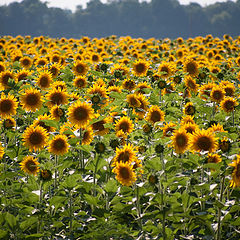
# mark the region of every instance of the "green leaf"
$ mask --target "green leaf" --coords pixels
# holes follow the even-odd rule
[[[40,239],[38,238],[43,237],[46,236],[44,234],[36,233],[37,234],[32,234],[25,237],[27,239],[31,238],[29,239],[34,238]]]
[[[48,126],[53,127],[57,129],[58,128],[58,124],[57,121],[53,120],[40,120],[43,122]]]
[[[27,220],[26,220],[20,223],[20,228],[24,231],[28,229],[28,228],[33,226],[34,224],[38,222],[38,218],[34,216],[29,217]]]
[[[50,205],[54,205],[55,207],[55,209],[57,209],[62,205],[63,205],[62,203],[66,201],[67,201],[68,198],[63,196],[55,196],[51,198],[49,202],[50,202]]]
[[[117,181],[114,179],[112,179],[108,181],[105,187],[105,191],[108,192],[116,192],[118,188]]]
[[[8,232],[0,229],[0,239],[3,239],[7,236]]]
[[[15,216],[7,212],[5,215],[5,219],[8,224],[12,230],[16,225],[16,220]]]
[[[72,138],[68,140],[68,142],[70,145],[74,146],[81,140],[78,138]]]
[[[86,145],[82,145],[75,147],[79,150],[80,150],[84,151],[88,153],[92,151],[93,147],[94,146]]]
[[[84,194],[85,200],[91,205],[97,206],[98,201],[97,198],[87,194]]]

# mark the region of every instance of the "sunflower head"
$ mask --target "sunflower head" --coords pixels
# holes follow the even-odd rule
[[[26,173],[34,175],[38,175],[37,174],[39,170],[39,166],[38,168],[39,163],[36,158],[35,158],[32,156],[26,156],[20,164],[20,166],[21,170],[22,170]]]
[[[189,115],[194,115],[196,111],[196,109],[192,102],[189,102],[185,105],[184,110],[184,114]]]
[[[238,155],[237,154],[237,159],[236,159],[230,164],[229,165],[233,167],[232,176],[232,178],[230,182],[230,187],[240,187],[240,156]]]
[[[141,60],[136,61],[138,62],[133,63],[133,74],[136,76],[146,76],[147,71],[149,66],[149,63],[145,61]]]
[[[88,66],[85,62],[81,61],[76,61],[73,66],[72,71],[73,69],[74,74],[78,76],[79,75],[83,76],[87,74],[89,66],[88,68]]]
[[[172,146],[174,147],[176,153],[180,154],[185,152],[188,148],[189,139],[189,135],[184,128],[180,128],[180,129],[174,131],[173,136],[171,138],[172,142]]]
[[[51,107],[57,105],[63,105],[67,103],[68,101],[68,93],[64,90],[62,90],[58,88],[53,88],[45,97],[47,101],[48,99],[47,105]]]
[[[194,59],[190,58],[186,60],[185,60],[183,69],[184,71],[185,72],[192,76],[197,76],[199,72],[198,68],[198,64],[197,63]]]
[[[228,113],[234,111],[235,108],[238,104],[236,100],[234,98],[230,97],[224,97],[224,98],[220,103],[221,108],[223,111]]]
[[[116,166],[113,170],[113,171],[116,175],[116,178],[122,185],[127,186],[131,186],[136,180],[136,175],[133,169],[133,166],[132,166],[127,163],[119,162]]]
[[[44,170],[40,170],[40,179],[43,181],[50,181],[52,178],[52,172],[51,171],[47,169],[42,169]]]
[[[68,142],[68,138],[64,135],[56,135],[53,139],[49,141],[49,146],[48,151],[53,154],[58,155],[63,155],[67,153],[69,148]]]
[[[16,125],[16,123],[15,119],[11,117],[8,117],[4,119],[2,124],[5,129],[9,129],[13,130]]]
[[[121,131],[121,129],[124,133],[125,134],[129,134],[133,131],[134,127],[134,125],[132,121],[129,117],[123,116],[123,118],[122,116],[116,124],[115,123],[115,128],[116,132]]]
[[[79,128],[83,128],[87,126],[89,122],[94,116],[94,110],[93,110],[91,105],[85,102],[80,102],[82,101],[78,100],[71,105],[68,110],[69,119],[72,124]]]
[[[9,94],[7,96],[3,93],[2,92],[0,99],[0,117],[4,119],[5,118],[9,117],[16,114],[16,110],[18,106],[18,104],[17,100],[13,95]]]
[[[15,80],[15,74],[11,71],[5,70],[7,71],[2,71],[0,74],[0,90],[3,90],[11,88],[11,87],[13,84]]]
[[[48,71],[44,71],[40,72],[40,73],[37,79],[36,78],[37,84],[41,89],[45,89],[49,88],[52,82],[52,74]]]
[[[26,56],[24,58],[23,56],[20,60],[20,62],[21,66],[25,68],[26,69],[28,69],[32,66],[33,62],[33,61],[30,57]]]
[[[154,125],[156,123],[162,121],[164,121],[165,113],[161,110],[160,109],[157,105],[152,105],[154,106],[151,106],[147,114],[146,119],[149,122]]]

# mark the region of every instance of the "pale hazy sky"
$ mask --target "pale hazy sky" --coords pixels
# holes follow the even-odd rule
[[[48,7],[58,7],[66,9],[70,9],[73,11],[75,10],[77,5],[81,5],[85,8],[86,7],[86,3],[90,1],[91,0],[40,0],[43,2],[48,2]],[[187,4],[190,2],[194,2],[198,3],[203,6],[204,6],[217,2],[223,2],[228,0],[177,0],[182,4]],[[8,4],[12,2],[20,2],[23,0],[0,0],[0,5],[3,5]],[[101,2],[105,3],[108,1],[106,0],[101,0]],[[152,0],[140,0],[142,3],[142,1],[146,1],[148,2]]]

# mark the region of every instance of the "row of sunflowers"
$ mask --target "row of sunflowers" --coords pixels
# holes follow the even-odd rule
[[[84,37],[76,39],[22,36],[3,36],[0,40],[0,118],[1,122],[0,157],[0,189],[1,194],[0,207],[1,239],[215,239],[239,239],[240,233],[238,227],[240,223],[239,210],[240,164],[239,141],[239,125],[240,37],[234,38],[225,34],[222,39],[208,35],[204,37],[168,39],[118,37],[113,35],[102,39]]]

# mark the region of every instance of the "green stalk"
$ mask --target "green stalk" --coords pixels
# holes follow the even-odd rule
[[[93,195],[96,196],[96,177],[97,169],[100,157],[101,157],[101,153],[99,157],[99,154],[96,154],[96,163],[94,171],[93,179],[94,187],[94,191]]]
[[[55,190],[57,186],[57,173],[58,175],[57,169],[58,161],[58,157],[59,156],[55,155],[55,172],[54,185]]]
[[[140,203],[139,192],[139,188],[136,184],[135,187],[136,185],[135,191],[136,189],[136,211],[137,209],[138,221],[142,232],[143,228],[141,216],[141,208]]]
[[[72,203],[72,193],[70,189],[69,194],[69,204],[70,216],[70,220],[69,224],[70,226],[69,225],[70,229],[70,239],[73,239],[72,225],[73,219]]]
[[[163,236],[163,240],[167,240],[166,231],[166,216],[164,204],[164,191],[163,186],[160,182],[159,184],[159,188],[161,196],[161,210],[163,214],[162,225]]]
[[[219,240],[221,239],[221,209],[222,208],[218,207],[218,216],[217,229],[216,238],[214,239]],[[225,175],[224,175],[221,180],[220,193],[219,201],[222,202],[224,189],[225,179]]]
[[[235,122],[234,113],[234,109],[232,112],[232,122],[234,128],[235,126]]]

